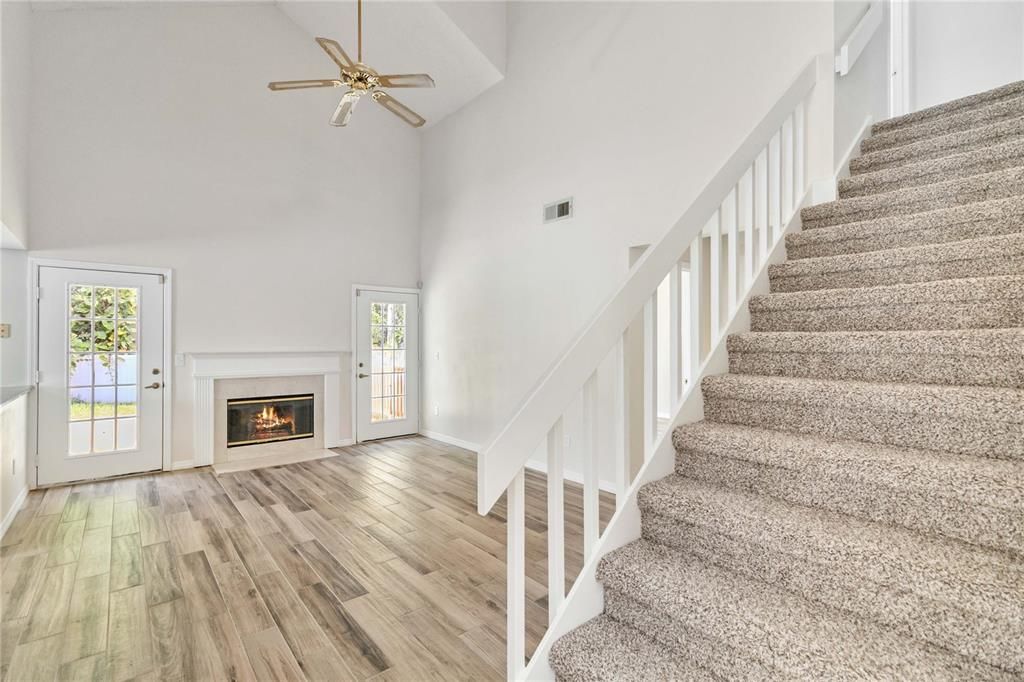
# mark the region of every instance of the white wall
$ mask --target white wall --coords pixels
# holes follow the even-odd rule
[[[882,3],[883,19],[882,23],[848,74],[844,76],[835,75],[834,136],[834,153],[837,164],[842,162],[851,145],[855,143],[868,115],[875,123],[888,118],[888,61],[890,5],[887,1]],[[839,2],[835,3],[834,30],[834,53],[844,44],[872,3],[868,0]]]
[[[5,1],[0,6],[0,95],[0,214],[3,226],[2,246],[24,248],[27,244],[28,218],[28,173],[31,11],[28,2]]]
[[[917,110],[989,89],[1024,78],[1024,2],[1006,2],[976,0],[968,2],[919,1],[910,4],[911,80],[911,108]]]
[[[326,124],[340,97],[336,90],[272,93],[265,88],[268,80],[306,77],[323,71],[325,58],[312,39],[269,4],[166,5],[34,11],[31,198],[33,255],[174,268],[174,350],[179,353],[290,350],[350,351],[350,289],[353,281],[414,287],[418,279],[419,137],[388,112],[364,103],[349,129],[339,130]],[[186,367],[175,367],[173,456],[177,462],[192,459],[191,385]],[[343,436],[351,436],[347,399],[343,409]]]
[[[28,338],[29,324],[28,305],[29,301],[28,288],[27,255],[24,250],[0,249],[0,321],[11,325],[11,334],[9,338],[0,339],[0,386],[21,386],[29,383],[29,353]]]
[[[625,278],[628,246],[657,241],[814,54],[832,52],[833,8],[827,3],[544,3],[509,3],[507,78],[475,101],[425,133],[421,244],[424,287],[424,418],[427,429],[477,443],[490,438],[595,311]],[[575,218],[545,226],[540,222],[542,204],[571,195],[575,197]],[[815,172],[832,173],[831,105],[810,114],[830,141],[814,164]],[[831,102],[831,78],[821,88]]]

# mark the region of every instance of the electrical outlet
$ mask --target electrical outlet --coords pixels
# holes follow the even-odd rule
[[[435,416],[439,415],[439,407],[438,405],[434,405],[434,407],[433,412]]]
[[[12,458],[11,464],[12,472],[12,476],[16,476],[17,470],[16,472],[16,467],[17,461],[13,459]]]
[[[11,328],[10,324],[6,323],[0,323],[0,338],[10,338],[11,334]]]

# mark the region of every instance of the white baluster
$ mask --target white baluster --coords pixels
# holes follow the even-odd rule
[[[738,200],[739,210],[739,226],[744,238],[744,291],[749,288],[753,280],[754,267],[755,237],[753,229],[754,219],[754,199],[753,194],[754,170],[751,166],[744,174],[739,184]]]
[[[781,135],[782,163],[781,177],[782,181],[782,219],[779,227],[784,227],[788,222],[793,210],[794,181],[793,117],[789,116],[784,122]]]
[[[614,387],[614,419],[617,425],[615,443],[615,456],[617,481],[616,496],[616,509],[620,509],[625,504],[626,496],[632,481],[630,449],[630,398],[628,388],[630,382],[629,361],[626,353],[628,330],[620,338],[615,351],[616,357],[614,364],[616,368]]]
[[[776,133],[771,140],[768,149],[768,170],[769,186],[768,190],[769,206],[769,248],[774,246],[780,232],[781,216],[781,166],[780,143],[780,134]]]
[[[681,287],[682,273],[682,263],[678,262],[673,265],[670,275],[670,311],[669,328],[670,413],[674,414],[680,402],[683,390],[683,370],[681,317],[682,313]]]
[[[520,469],[509,486],[506,493],[507,533],[507,597],[506,601],[507,623],[507,679],[514,680],[519,678],[525,666],[525,605],[526,594],[525,587],[526,577],[525,554],[525,503],[524,470]]]
[[[690,300],[687,336],[689,343],[689,355],[690,359],[688,379],[691,384],[696,384],[702,360],[702,331],[703,327],[701,323],[702,265],[703,251],[702,246],[704,237],[701,232],[692,242],[689,249],[689,288]]]
[[[738,285],[738,230],[737,191],[734,186],[721,206],[720,213],[724,232],[727,237],[727,263],[726,267],[727,295],[725,309],[725,319],[728,320],[736,306]]]
[[[708,227],[710,233],[709,268],[709,280],[710,284],[709,295],[710,317],[710,343],[712,347],[717,341],[719,334],[721,310],[720,304],[721,290],[721,219],[720,214],[717,210],[709,222]]]
[[[768,253],[769,209],[768,149],[763,149],[755,161],[755,224],[758,235],[759,247],[755,267],[759,269],[766,258]]]
[[[582,428],[583,476],[584,480],[583,501],[584,561],[588,560],[599,538],[599,486],[598,471],[599,459],[597,450],[598,444],[597,430],[599,421],[596,371],[585,382],[582,392]]]
[[[805,153],[805,109],[804,102],[800,101],[794,113],[795,145],[794,180],[794,205],[801,200],[805,191],[805,166],[806,162]]]
[[[564,598],[565,591],[564,562],[565,551],[564,540],[564,486],[563,467],[564,449],[563,423],[560,417],[547,434],[547,528],[548,550],[548,606],[549,624],[553,623]]]
[[[644,310],[644,336],[643,340],[644,356],[644,460],[647,461],[652,456],[657,434],[657,397],[658,375],[657,348],[657,333],[658,317],[657,313],[658,293],[656,289],[645,305]]]

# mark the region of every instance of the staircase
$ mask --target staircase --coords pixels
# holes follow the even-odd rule
[[[771,293],[750,298],[751,331],[728,337],[729,374],[703,379],[704,420],[675,429],[676,473],[639,489],[643,537],[604,556],[596,572],[604,588],[604,613],[556,641],[547,659],[560,680],[771,679],[1020,679],[1024,674],[1024,86],[1022,82],[876,124],[839,188],[839,200],[801,210],[803,231],[785,236],[788,262],[769,266]]]

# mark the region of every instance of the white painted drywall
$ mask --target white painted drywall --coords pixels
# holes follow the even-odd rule
[[[855,142],[868,116],[876,123],[888,117],[888,55],[890,2],[882,2],[883,21],[848,74],[844,76],[835,75],[834,136],[834,153],[837,163],[841,163],[851,145]],[[835,35],[835,53],[845,43],[872,2],[865,0],[836,2],[834,19]]]
[[[507,23],[507,3],[503,0],[447,0],[436,3],[492,64],[499,73],[504,73],[506,65]]]
[[[919,1],[910,3],[911,81],[911,107],[915,111],[1024,78],[1024,2],[973,0],[968,2]]]
[[[0,4],[0,118],[0,214],[3,226],[2,247],[25,248],[28,240],[28,174],[31,10],[28,2],[5,1]]]
[[[10,325],[11,333],[9,338],[0,339],[0,386],[21,386],[29,383],[29,307],[27,253],[23,250],[11,249],[0,249],[0,321]]]
[[[424,418],[427,429],[472,442],[487,442],[590,317],[625,278],[627,247],[658,240],[813,56],[832,52],[833,17],[830,3],[579,3],[509,3],[506,79],[423,135],[422,266],[424,285]],[[826,75],[819,93],[829,104],[811,109],[808,116],[827,142],[812,161],[810,177],[832,174],[831,79]],[[574,195],[574,218],[547,225],[540,223],[543,204]],[[578,456],[569,451],[565,466],[578,470]],[[600,478],[614,480],[606,465]]]
[[[323,71],[324,53],[272,4],[166,4],[91,8],[34,11],[31,197],[33,255],[174,268],[174,349],[177,353],[306,350],[349,351],[351,283],[414,286],[418,279],[419,140],[418,133],[376,106],[360,106],[347,130],[326,124],[340,97],[336,89],[273,93],[265,87],[270,79],[301,77]],[[175,367],[173,456],[177,462],[192,459],[192,385],[186,367]],[[351,436],[346,379],[343,412],[343,437]]]

